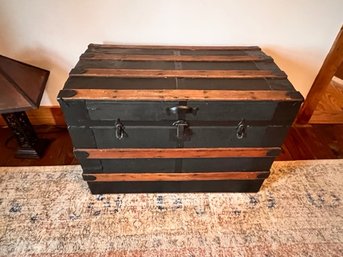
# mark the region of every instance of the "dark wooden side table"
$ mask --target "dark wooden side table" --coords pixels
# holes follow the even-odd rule
[[[20,62],[4,56],[0,55],[0,113],[14,134],[18,144],[18,148],[16,154],[16,158],[40,158],[48,144],[47,140],[38,138],[27,116],[25,111],[31,109],[35,109],[39,107],[43,92],[49,75],[49,71],[27,64]]]

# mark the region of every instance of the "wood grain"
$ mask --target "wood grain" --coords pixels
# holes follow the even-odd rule
[[[309,121],[310,124],[343,124],[343,86],[333,81],[331,81],[328,87],[322,95],[321,99],[318,104]]]
[[[343,26],[339,32],[319,72],[315,79],[311,88],[302,107],[301,108],[296,120],[296,123],[300,124],[304,124],[308,123],[319,102],[333,77],[343,62]]]
[[[258,157],[275,156],[279,154],[280,148],[278,147],[267,147],[265,148],[127,148],[105,149],[75,149],[74,152],[79,155],[86,153],[88,159],[120,159],[143,158],[215,158],[238,157]]]
[[[343,80],[343,63],[341,63],[341,64],[338,68],[335,74],[335,76]]]
[[[73,77],[116,77],[139,78],[227,78],[236,79],[241,78],[241,79],[264,78],[271,78],[286,79],[287,75],[283,71],[261,70],[166,70],[144,69],[109,69],[90,68],[86,69],[75,69],[71,71],[70,76]]]
[[[335,125],[329,124],[331,125],[312,125],[314,132],[317,136],[318,140],[319,140],[333,153],[333,157],[330,158],[332,159],[337,158],[339,159],[343,159],[343,125]],[[317,154],[321,152],[321,149],[316,149],[318,150]],[[321,155],[318,159],[323,158]]]
[[[116,181],[184,181],[207,180],[247,180],[264,179],[269,176],[270,172],[266,171],[260,171],[256,172],[204,172],[182,173],[112,173],[90,174],[83,174],[85,181],[103,182]]]
[[[298,126],[294,127],[294,130],[301,142],[298,146],[301,145],[301,148],[306,149],[310,152],[310,155],[306,156],[306,159],[333,159],[337,157],[334,154],[331,150],[329,144],[324,143],[325,141],[324,137],[330,136],[333,134],[331,131],[330,135],[326,135],[322,133],[320,133],[316,134],[314,127],[307,125],[303,126]],[[304,150],[301,151],[304,152]]]
[[[133,45],[101,44],[90,44],[89,47],[91,49],[109,49],[113,48],[126,49],[160,49],[181,50],[240,50],[245,51],[254,50],[252,51],[260,50],[260,47],[256,46],[193,46],[161,45]]]
[[[129,55],[127,54],[95,53],[93,54],[85,54],[81,55],[80,59],[87,60],[101,60],[124,61],[171,61],[194,62],[201,62],[205,61],[208,62],[242,62],[251,61],[249,62],[256,61],[272,61],[272,58],[268,56],[248,55],[231,55],[226,56],[224,55]]]
[[[343,112],[333,112],[318,110],[316,110],[313,114],[309,122],[311,124],[343,124]]]
[[[312,154],[309,148],[309,144],[304,144],[301,138],[297,132],[296,131],[295,127],[291,127],[288,132],[288,134],[284,144],[289,151],[293,160],[296,156],[301,160],[312,159]]]
[[[73,89],[75,95],[68,97],[63,95],[63,99],[107,100],[113,100],[120,101],[124,100],[161,101],[174,101],[191,100],[214,101],[302,101],[301,93],[295,92],[291,93],[288,91],[280,91],[260,90],[252,91],[230,90],[122,90],[100,89]],[[68,93],[68,90],[64,91]]]

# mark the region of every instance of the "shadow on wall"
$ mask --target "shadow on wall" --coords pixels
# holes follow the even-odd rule
[[[0,8],[0,26],[1,30],[0,41],[0,54],[16,60],[36,66],[50,71],[50,74],[43,97],[41,102],[50,103],[53,105],[57,105],[56,98],[59,90],[64,85],[55,86],[65,82],[65,81],[68,76],[68,69],[70,65],[68,62],[55,53],[42,47],[28,48],[22,47],[23,44],[17,44],[18,40],[22,36],[16,29],[14,24],[10,23],[10,19],[6,16],[11,15]]]
[[[296,90],[301,91],[301,92],[305,98],[310,89],[315,78],[322,64],[317,62],[324,57],[318,54],[322,51],[316,50],[305,50],[293,48],[283,48],[279,46],[267,46],[269,45],[262,47],[263,51],[274,59],[275,63],[280,67],[280,69],[286,72],[291,83],[292,83]]]

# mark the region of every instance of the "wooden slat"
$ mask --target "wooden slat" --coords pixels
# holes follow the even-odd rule
[[[245,79],[262,78],[271,78],[286,79],[287,75],[283,71],[261,70],[165,70],[143,69],[104,69],[90,68],[79,70],[75,69],[71,72],[70,76],[93,77],[118,77],[141,78],[178,78],[176,77],[185,78],[241,78]]]
[[[88,159],[114,159],[112,158],[120,159],[143,158],[215,158],[238,157],[258,157],[275,156],[279,153],[280,149],[279,147],[270,147],[268,148],[127,148],[105,149],[77,149],[74,151],[77,155],[82,154],[80,155],[86,154]]]
[[[269,56],[257,55],[242,55],[238,56],[238,55],[234,56],[234,55],[230,56],[220,55],[131,55],[125,54],[95,53],[93,54],[85,54],[81,55],[80,59],[87,60],[101,60],[124,61],[170,61],[193,62],[204,62],[202,61],[211,62],[236,62],[257,61],[270,61],[273,59]]]
[[[257,46],[189,46],[157,45],[126,45],[106,44],[91,44],[90,43],[89,48],[103,49],[109,49],[113,48],[122,49],[160,49],[181,50],[240,50],[244,51],[255,50],[260,50],[261,49]]]
[[[205,172],[183,173],[112,173],[90,174],[83,174],[84,180],[89,181],[101,182],[122,181],[186,181],[209,180],[248,180],[263,179],[267,178],[270,172],[266,171],[259,171],[257,172]]]
[[[333,77],[336,73],[338,69],[343,63],[343,28],[342,26],[328,54],[325,59],[323,64],[317,76],[314,81],[312,86],[308,94],[304,103],[301,108],[296,120],[296,123],[301,124],[306,124],[310,119],[324,93]]]
[[[217,101],[302,101],[301,95],[297,92],[290,93],[289,91],[276,91],[262,90],[250,91],[228,90],[121,90],[99,89],[75,89],[71,90],[65,90],[60,94],[63,99],[73,99],[96,100],[117,100],[115,101],[130,100],[155,101],[171,101],[194,100]],[[67,92],[72,92],[76,94],[67,95]]]

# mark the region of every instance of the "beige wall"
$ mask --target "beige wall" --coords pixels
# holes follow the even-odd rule
[[[111,1],[101,0],[0,0],[0,53],[50,70],[51,74],[41,105],[55,105],[57,92],[61,89],[69,71],[75,65],[79,56],[90,42],[96,43],[163,44],[210,45],[258,45],[275,59],[276,63],[285,71],[296,88],[306,95],[339,29],[343,23],[343,0],[337,0],[225,0],[159,0],[115,0]]]

